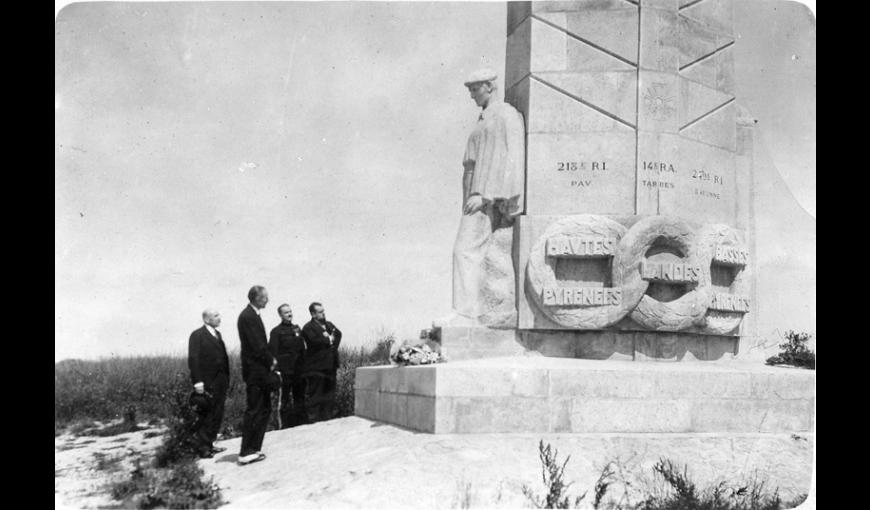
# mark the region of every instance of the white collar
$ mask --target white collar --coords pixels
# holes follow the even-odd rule
[[[259,317],[260,314],[260,309],[259,309],[252,304],[250,302],[249,305],[255,312]]]
[[[483,120],[490,117],[498,111],[504,104],[502,99],[493,97],[487,105],[487,107],[482,110],[479,117],[479,120]]]
[[[217,332],[215,328],[208,324],[204,324],[207,329],[211,334],[213,336],[216,338],[218,338],[218,336]]]

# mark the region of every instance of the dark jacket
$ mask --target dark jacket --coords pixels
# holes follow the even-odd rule
[[[303,335],[307,345],[306,358],[304,366],[306,371],[336,371],[339,365],[338,349],[342,335],[341,331],[336,328],[334,324],[328,321],[325,322],[325,328],[313,319],[303,327]],[[334,342],[332,347],[330,347],[328,337],[324,335],[325,332],[333,334],[334,338]]]
[[[260,317],[249,304],[240,314],[237,323],[241,347],[242,376],[245,384],[265,384],[273,359],[268,347],[265,327]]]
[[[271,330],[269,338],[269,349],[271,353],[278,361],[278,369],[286,381],[289,375],[300,374],[303,368],[304,354],[306,348],[301,329],[297,324],[285,324],[283,322]]]
[[[217,339],[204,326],[192,332],[189,338],[188,355],[188,362],[192,383],[204,382],[206,386],[211,386],[215,378],[221,374],[229,376],[229,362],[227,352],[219,331]]]

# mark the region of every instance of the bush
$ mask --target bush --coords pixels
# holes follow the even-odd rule
[[[204,472],[198,467],[193,459],[186,459],[166,469],[143,469],[138,462],[129,479],[113,484],[111,491],[113,498],[121,501],[120,508],[152,509],[157,508],[184,509],[200,509],[215,508],[224,503],[217,485],[211,480],[207,481],[203,479]]]
[[[771,493],[763,480],[759,479],[756,471],[748,481],[735,485],[723,482],[700,491],[688,474],[688,467],[684,465],[681,471],[670,459],[660,459],[653,467],[654,475],[664,481],[664,486],[652,485],[646,479],[638,478],[639,486],[625,474],[622,463],[617,459],[607,463],[595,483],[592,509],[611,510],[782,510],[795,507],[806,499],[806,493],[784,503],[776,488]],[[560,463],[558,459],[558,451],[540,441],[538,447],[542,470],[542,480],[548,492],[542,497],[536,496],[530,488],[523,484],[522,491],[535,508],[576,508],[588,493],[585,492],[571,501],[566,492],[573,482],[566,482],[564,475],[570,456]],[[612,485],[621,485],[626,492],[615,499],[611,497],[605,500],[605,496]],[[632,486],[645,488],[633,497],[627,490]]]
[[[791,330],[785,332],[784,337],[787,341],[779,345],[781,350],[780,354],[771,357],[766,360],[766,364],[771,365],[784,364],[811,369],[815,370],[815,353],[805,345],[812,336],[804,332],[799,333]]]
[[[215,508],[222,503],[219,488],[212,482],[203,480],[204,472],[196,465],[197,451],[193,428],[197,415],[188,403],[189,391],[189,382],[181,378],[176,381],[168,402],[172,410],[172,415],[168,418],[169,428],[155,454],[152,467],[143,469],[139,458],[135,461],[135,466],[128,479],[115,483],[111,488],[112,497],[122,502],[121,508],[135,507],[140,509],[167,508],[194,509],[199,508]]]
[[[171,395],[172,414],[169,418],[169,428],[155,455],[155,465],[160,468],[166,467],[179,462],[195,459],[197,454],[197,445],[192,430],[197,417],[195,413],[188,403],[190,392],[188,386],[179,384]]]
[[[673,462],[667,459],[661,459],[653,468],[654,472],[666,482],[669,492],[660,496],[650,496],[638,506],[638,510],[781,510],[795,506],[805,499],[805,494],[789,503],[784,503],[778,493],[778,489],[774,489],[772,493],[767,490],[764,482],[753,476],[749,481],[742,484],[732,485],[722,482],[700,492],[688,475],[688,468],[684,465],[682,473]]]
[[[558,451],[553,449],[550,444],[544,445],[542,439],[539,443],[539,456],[542,466],[542,480],[547,490],[547,494],[543,497],[536,496],[530,488],[524,485],[522,489],[523,493],[536,508],[551,508],[564,509],[571,508],[568,496],[566,494],[568,488],[573,482],[565,483],[564,478],[565,467],[570,459],[570,454],[560,466],[558,462]],[[574,500],[575,507],[585,498],[586,492]]]

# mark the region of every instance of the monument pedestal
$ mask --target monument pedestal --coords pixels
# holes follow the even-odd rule
[[[646,361],[706,361],[729,360],[739,353],[738,337],[714,335],[700,335],[671,332],[612,331],[549,330],[522,330],[479,327],[441,327],[434,330],[440,346],[441,355],[448,361],[456,361],[498,357],[521,356],[528,352],[537,353],[552,357],[598,360]]]
[[[814,371],[764,366],[736,361],[669,363],[645,363],[557,358],[533,355],[458,361],[425,366],[389,367],[366,367],[357,369],[355,385],[355,415],[424,432],[440,434],[511,433],[809,433],[814,429]]]

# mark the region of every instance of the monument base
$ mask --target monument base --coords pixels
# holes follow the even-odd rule
[[[419,431],[438,434],[495,433],[807,433],[814,429],[815,373],[807,370],[767,366],[733,360],[697,363],[640,363],[624,361],[602,361],[531,356],[510,357],[457,361],[425,366],[357,368],[355,382],[355,415]]]
[[[551,357],[574,358],[597,360],[649,361],[706,361],[729,360],[738,354],[739,337],[670,332],[543,330],[498,329],[486,327],[441,327],[434,330],[444,358],[451,361],[513,356],[521,356],[527,352],[535,352]]]

